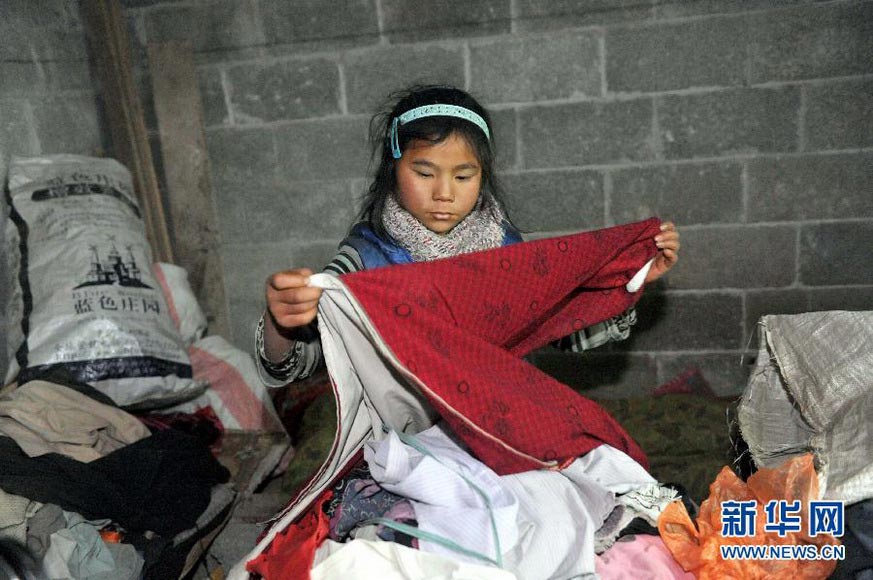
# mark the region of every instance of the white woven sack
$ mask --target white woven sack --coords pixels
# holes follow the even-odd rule
[[[190,361],[169,313],[163,294],[151,271],[152,258],[128,170],[114,160],[67,155],[13,159],[9,169],[7,243],[9,297],[7,346],[10,358],[6,382],[17,379],[20,384],[46,370],[60,369],[105,393],[119,405],[129,409],[160,408],[198,395],[205,386],[193,379]]]
[[[740,428],[758,466],[773,467],[792,456],[811,451],[815,453],[823,497],[852,503],[873,497],[873,357],[873,312],[828,311],[789,315],[764,316],[759,323],[761,339],[757,363],[743,396],[739,411]]]

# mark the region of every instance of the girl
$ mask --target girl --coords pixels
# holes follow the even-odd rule
[[[421,86],[393,95],[394,106],[389,112],[376,115],[371,122],[371,143],[380,160],[374,179],[364,200],[359,222],[355,224],[325,271],[337,275],[381,266],[448,257],[521,241],[521,237],[506,213],[494,172],[494,151],[489,113],[472,97],[461,89],[445,86]],[[272,387],[310,376],[322,358],[315,321],[321,289],[307,286],[310,269],[296,269],[274,273],[266,282],[267,308],[258,325],[257,349],[262,379]],[[624,314],[581,331],[563,340],[561,346],[578,352],[627,337],[636,317],[633,308]],[[664,274],[678,261],[679,235],[672,224],[666,221],[655,241],[660,250],[645,280],[650,283]]]

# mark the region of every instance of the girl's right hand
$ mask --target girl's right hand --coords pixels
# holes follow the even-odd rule
[[[274,324],[279,332],[288,332],[311,323],[316,318],[318,302],[323,289],[307,286],[308,281],[313,272],[306,268],[276,272],[266,280],[266,294],[267,308]]]

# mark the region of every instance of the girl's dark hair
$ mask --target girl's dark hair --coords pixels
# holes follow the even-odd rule
[[[389,141],[389,132],[393,119],[412,109],[425,105],[444,104],[460,106],[475,112],[484,119],[493,137],[493,126],[488,112],[466,91],[447,85],[416,85],[389,95],[386,105],[371,118],[369,134],[372,151],[371,162],[378,163],[372,182],[363,199],[359,219],[367,221],[372,229],[381,237],[390,238],[381,222],[386,198],[396,191],[395,161]],[[503,211],[505,220],[511,224],[507,214],[502,191],[495,174],[495,147],[478,126],[464,119],[446,116],[433,116],[414,120],[398,127],[398,145],[403,152],[412,140],[424,140],[434,144],[440,143],[454,133],[464,138],[473,150],[481,166],[481,190],[477,207],[493,210],[499,206]]]

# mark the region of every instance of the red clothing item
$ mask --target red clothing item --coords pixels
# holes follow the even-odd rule
[[[322,507],[333,497],[332,491],[328,490],[317,499],[301,517],[299,521],[290,525],[276,536],[268,548],[256,557],[246,563],[246,570],[251,573],[255,573],[267,579],[309,580],[316,549],[329,535],[329,520]]]
[[[624,286],[657,251],[653,238],[660,232],[658,219],[567,236],[522,243],[441,260],[375,269],[341,277],[400,363],[402,373],[419,389],[479,459],[500,474],[564,465],[605,442],[621,450],[648,467],[643,451],[603,408],[519,358],[534,349],[623,312],[638,301],[641,292],[631,293]]]

